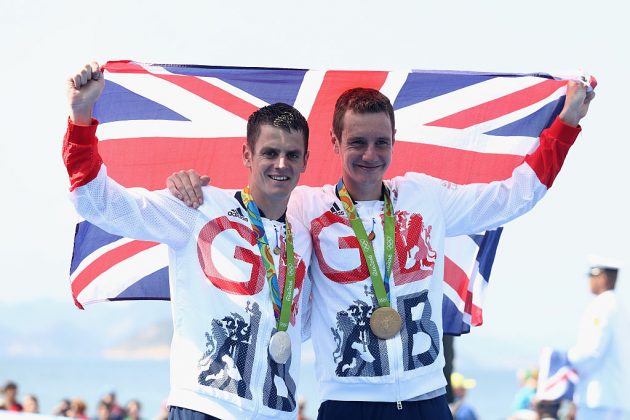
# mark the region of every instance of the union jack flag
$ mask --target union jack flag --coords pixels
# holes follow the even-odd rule
[[[359,86],[378,89],[391,99],[395,109],[397,130],[394,158],[387,177],[411,171],[421,172],[458,184],[486,182],[508,178],[525,156],[537,147],[540,132],[550,124],[562,108],[567,82],[544,74],[509,74],[438,71],[344,71],[145,64],[131,61],[112,61],[104,66],[107,85],[93,112],[99,121],[99,150],[111,177],[126,187],[164,188],[166,178],[175,171],[191,168],[211,176],[214,186],[239,189],[246,184],[247,171],[234,169],[242,166],[241,151],[248,116],[259,107],[276,102],[285,102],[298,108],[308,120],[311,134],[309,168],[300,183],[313,186],[336,182],[341,172],[339,160],[331,158],[329,136],[335,100],[346,89]],[[150,299],[169,300],[168,259],[165,245],[128,239],[107,233],[86,221],[80,221],[77,226],[70,272],[72,294],[78,307],[105,300]],[[470,332],[470,325],[481,325],[484,296],[501,231],[447,239],[445,265],[444,332],[455,335]]]

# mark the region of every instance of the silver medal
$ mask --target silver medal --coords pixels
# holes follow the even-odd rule
[[[272,359],[277,363],[282,364],[286,363],[289,359],[291,355],[291,340],[289,334],[285,331],[278,331],[273,334],[269,343],[269,353]]]

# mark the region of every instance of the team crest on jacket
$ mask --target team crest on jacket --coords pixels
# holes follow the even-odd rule
[[[245,315],[234,312],[220,319],[213,319],[211,323],[211,333],[206,332],[206,351],[199,361],[198,366],[201,371],[198,376],[199,384],[215,388],[237,394],[240,398],[252,399],[251,386],[251,379],[253,371],[261,313],[258,303],[248,301],[244,311]],[[292,357],[284,365],[274,362],[266,351],[266,372],[263,392],[262,396],[264,405],[274,409],[291,412],[296,408],[296,384],[290,373]]]
[[[426,224],[422,215],[413,213],[411,214],[405,211],[400,211],[395,214],[397,228],[396,237],[396,257],[394,261],[395,284],[399,285],[422,280],[432,275],[437,257],[437,252],[432,248],[431,241],[431,234],[432,226]]]
[[[337,328],[331,327],[331,331],[335,340],[337,347],[333,354],[334,361],[337,365],[335,371],[337,376],[343,377],[350,376],[381,376],[389,374],[386,342],[377,338],[369,328],[369,318],[376,307],[376,299],[372,287],[365,285],[365,296],[371,298],[369,303],[360,299],[355,299],[347,309],[337,313]]]
[[[252,399],[251,391],[249,387],[256,347],[256,341],[261,314],[258,303],[251,304],[248,300],[245,310],[246,317],[234,312],[220,319],[213,319],[211,323],[211,333],[206,332],[206,351],[198,363],[198,367],[202,369],[198,377],[199,384],[212,387],[234,393],[243,398]]]

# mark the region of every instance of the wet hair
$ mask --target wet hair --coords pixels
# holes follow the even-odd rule
[[[250,115],[247,125],[247,143],[252,153],[255,149],[255,145],[260,133],[262,125],[269,125],[283,130],[289,133],[293,131],[302,133],[304,141],[305,151],[308,150],[309,127],[307,121],[299,111],[290,105],[283,103],[276,103],[261,108]]]
[[[333,131],[338,140],[341,141],[341,136],[343,129],[344,116],[348,110],[361,114],[370,113],[386,113],[390,120],[393,134],[395,127],[395,120],[393,106],[387,97],[377,90],[369,88],[353,88],[344,92],[337,100],[333,116]]]

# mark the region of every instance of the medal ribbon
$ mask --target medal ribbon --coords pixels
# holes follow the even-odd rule
[[[395,241],[395,226],[393,206],[388,189],[384,187],[384,233],[385,279],[383,280],[374,252],[372,244],[368,238],[362,222],[356,210],[353,202],[343,182],[342,178],[337,185],[337,192],[348,217],[354,232],[358,240],[369,270],[377,300],[380,307],[390,307],[389,297],[388,299],[389,280],[393,264]]]
[[[261,255],[266,271],[266,278],[269,284],[271,298],[277,323],[277,331],[287,331],[293,298],[296,274],[293,241],[292,235],[288,221],[285,218],[286,239],[285,237],[286,259],[286,276],[283,296],[280,297],[279,286],[273,259],[265,232],[260,213],[251,195],[249,185],[242,190],[241,196],[246,207],[252,228],[254,232]]]

